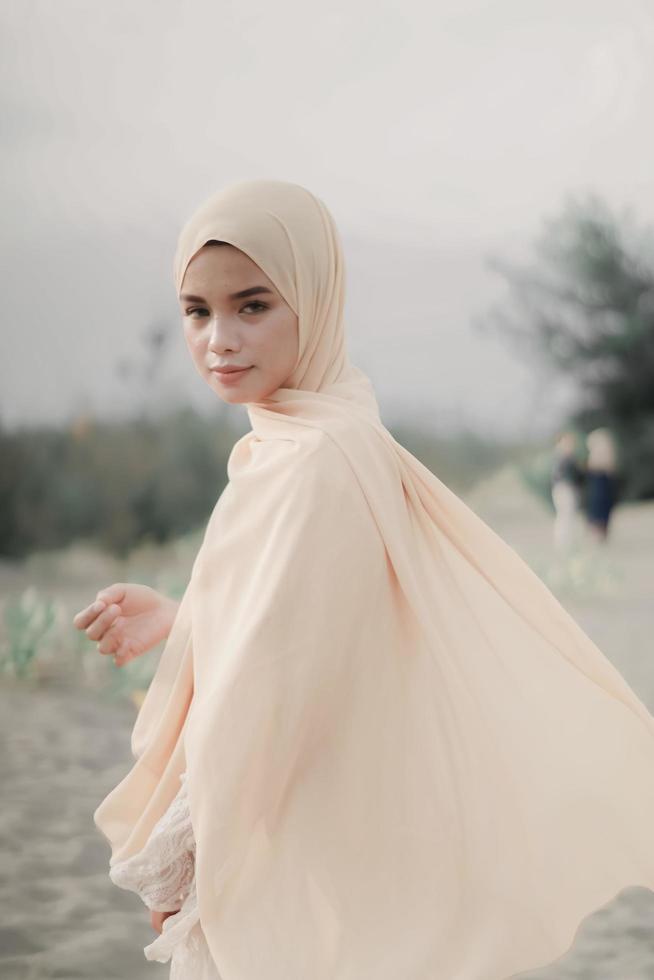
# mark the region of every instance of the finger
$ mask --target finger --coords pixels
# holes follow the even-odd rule
[[[163,925],[163,921],[165,920],[166,916],[165,914],[159,911],[153,911],[152,913],[151,920],[153,928],[159,933],[161,934]]]
[[[118,666],[122,666],[126,664],[137,655],[130,640],[123,640],[119,645],[114,655],[114,662]]]
[[[86,629],[97,616],[101,612],[105,609],[106,603],[100,600],[96,600],[75,615],[73,619],[73,625],[79,629]]]
[[[110,629],[106,632],[98,643],[98,651],[102,654],[117,656],[121,641],[121,635],[119,631]]]
[[[125,637],[122,628],[122,623],[119,618],[116,625],[106,632],[98,645],[98,649],[102,653],[110,654],[122,661],[129,657],[133,654],[133,642],[127,637]]]
[[[102,589],[96,594],[96,600],[102,600],[108,605],[112,603],[120,604],[125,600],[126,592],[126,584],[119,582]]]
[[[97,641],[101,640],[104,635],[111,626],[115,625],[115,621],[121,614],[121,610],[118,605],[112,604],[101,613],[97,617],[86,629],[87,636],[92,640]]]

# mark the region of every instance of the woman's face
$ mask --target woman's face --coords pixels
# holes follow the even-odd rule
[[[268,278],[246,254],[231,245],[203,246],[187,265],[179,296],[186,341],[197,371],[219,397],[229,403],[259,402],[284,385],[295,366],[298,353],[298,319]],[[214,368],[230,366],[248,369],[234,374],[221,374]]]

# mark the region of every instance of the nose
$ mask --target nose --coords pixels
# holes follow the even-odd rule
[[[222,318],[217,316],[212,319],[208,345],[209,350],[216,353],[220,353],[224,351],[238,351],[241,347],[241,341],[237,329],[234,328],[233,324],[230,325],[228,318]]]

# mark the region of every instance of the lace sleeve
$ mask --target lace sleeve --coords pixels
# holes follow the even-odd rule
[[[110,867],[110,878],[118,887],[136,892],[148,908],[154,911],[177,911],[189,893],[193,884],[195,860],[195,844],[186,791],[185,773],[182,773],[180,790],[167,809],[155,825],[143,849],[129,858]]]

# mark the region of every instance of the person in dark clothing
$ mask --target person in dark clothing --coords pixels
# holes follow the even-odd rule
[[[588,434],[586,441],[589,453],[586,466],[587,478],[587,486],[585,503],[587,522],[596,541],[603,542],[607,539],[611,514],[617,499],[617,489],[616,456],[615,443],[608,428],[597,428]]]

